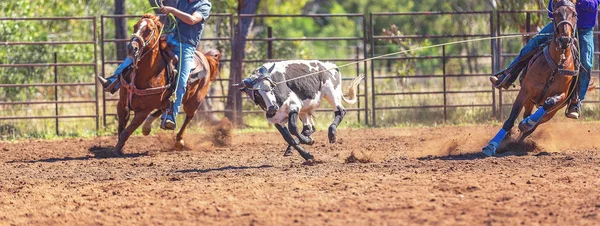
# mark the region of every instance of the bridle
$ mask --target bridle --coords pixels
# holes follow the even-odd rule
[[[135,33],[132,34],[132,38],[130,39],[130,43],[135,41],[139,41],[142,45],[140,48],[140,52],[142,52],[142,54],[136,54],[134,62],[133,67],[137,69],[137,65],[140,60],[148,53],[150,52],[149,50],[153,49],[159,42],[160,34],[157,35],[156,30],[161,30],[160,32],[162,33],[162,29],[160,29],[156,23],[151,19],[145,18],[144,17],[141,21],[146,23],[150,22],[153,26],[156,29],[152,29],[151,33],[147,40],[144,39],[140,34],[143,29],[146,25],[147,24],[142,24]],[[145,51],[146,47],[150,44],[152,40],[156,40],[150,49]]]
[[[559,46],[558,43],[563,37],[558,33],[559,31],[559,27],[564,24],[568,25],[572,28],[573,32],[571,34],[568,38],[567,47],[572,45],[576,39],[575,35],[577,29],[576,24],[574,24],[566,18],[564,20],[560,21],[557,24],[556,18],[556,14],[553,18],[554,30],[554,34],[555,38],[553,40],[558,49]],[[566,7],[570,9],[571,11],[575,12],[575,16],[573,17],[577,17],[577,13],[576,11],[575,4],[568,0],[562,0],[557,3],[557,4],[553,6],[553,12],[557,14],[557,9],[561,8],[562,7]]]

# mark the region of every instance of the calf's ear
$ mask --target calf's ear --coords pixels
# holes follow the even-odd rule
[[[268,73],[271,73],[273,70],[275,66],[275,63],[273,63],[273,65],[269,68]]]

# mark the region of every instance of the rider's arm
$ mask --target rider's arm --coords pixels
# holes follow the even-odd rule
[[[161,7],[161,11],[166,14],[170,13],[185,23],[191,25],[193,25],[201,22],[208,18],[211,7],[211,5],[209,4],[202,4],[194,13],[190,14],[183,12],[176,8],[165,6]]]
[[[577,2],[578,8],[582,9],[585,11],[589,12],[593,12],[598,11],[598,5],[600,4],[600,0],[581,0]]]

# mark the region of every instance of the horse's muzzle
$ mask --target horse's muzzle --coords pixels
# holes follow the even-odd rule
[[[127,46],[127,50],[128,56],[133,57],[137,56],[138,52],[139,52],[139,48],[137,44],[138,43],[134,44],[133,43],[135,42],[130,42]]]
[[[557,38],[557,40],[559,44],[561,49],[566,49],[571,45],[572,39],[571,37],[565,36],[561,36]]]

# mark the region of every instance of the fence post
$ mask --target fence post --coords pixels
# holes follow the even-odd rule
[[[99,112],[99,106],[98,89],[98,85],[96,82],[96,77],[98,74],[98,66],[97,64],[98,60],[97,51],[98,53],[97,47],[98,43],[97,34],[97,21],[95,16],[92,21],[93,25],[93,29],[94,55],[94,75],[93,79],[95,86],[94,84],[95,98],[95,107],[96,112],[95,116],[96,120],[96,135],[100,134],[99,133],[99,117],[100,119]]]
[[[99,44],[101,45],[100,49],[101,59],[101,71],[102,77],[105,77],[105,56],[104,37],[105,33],[104,20],[104,15],[100,15],[100,40]],[[102,118],[105,131],[107,126],[106,107],[106,92],[102,92],[102,102],[103,114]]]
[[[55,131],[56,135],[59,135],[59,121],[58,117],[59,113],[58,98],[58,72],[57,67],[58,69],[57,62],[58,64],[57,56],[57,52],[54,52],[53,54],[54,70],[53,69],[54,75],[54,84],[55,82],[54,91],[55,111],[55,117],[56,115],[55,122]]]
[[[503,94],[502,89],[498,89],[498,105],[499,109],[498,120],[502,121],[504,115],[503,102]],[[502,52],[502,40],[498,38],[497,43],[497,49],[498,59],[498,69],[502,68],[503,59]],[[500,17],[501,14],[498,10],[497,15],[497,19],[496,28],[497,36],[501,36],[501,32]],[[494,89],[494,87],[491,88]]]
[[[442,56],[443,78],[443,99],[444,123],[448,122],[447,121],[447,86],[446,81],[447,83],[446,72],[446,45],[443,45],[442,48]]]
[[[494,73],[498,71],[498,61],[497,45],[496,47],[497,40],[493,39],[492,39],[490,44],[491,48],[492,73]],[[496,93],[494,88],[492,85],[491,89],[492,99],[492,113],[493,117],[497,117],[498,116],[497,112],[496,103]],[[491,23],[490,28],[490,36],[493,37],[497,37],[495,27],[495,23],[497,23],[494,19],[494,13],[490,11],[490,19]]]
[[[270,27],[267,27],[267,39],[268,37],[267,46],[267,59],[273,59],[273,51],[272,47],[273,41],[271,40],[273,36],[272,35],[272,27],[268,26]]]
[[[364,99],[365,101],[364,106],[364,110],[365,124],[369,126],[369,117],[368,96],[368,85],[369,85],[367,77],[367,61],[363,61],[364,75],[365,77],[364,82],[365,86],[364,87]],[[363,31],[363,59],[366,59],[368,55],[367,51],[367,34],[369,26],[368,28],[367,26],[366,15],[362,13]]]
[[[361,113],[360,108],[361,104],[360,103],[360,90],[357,90],[357,101],[358,99],[357,106],[357,117],[359,124],[361,121],[361,116],[360,118]],[[356,47],[356,58],[355,58],[357,62],[360,60],[359,53],[360,55],[360,50],[358,44]],[[356,76],[360,76],[360,64],[356,64]]]
[[[377,126],[376,111],[376,99],[375,101],[376,93],[375,76],[375,72],[374,68],[375,68],[373,59],[371,59],[371,87],[372,85],[371,94],[372,116],[372,120],[373,126]],[[373,13],[370,13],[369,17],[370,21],[369,27],[370,29],[370,35],[369,37],[371,41],[371,58],[373,58],[375,54],[375,43],[373,37],[374,37],[373,20]]]

